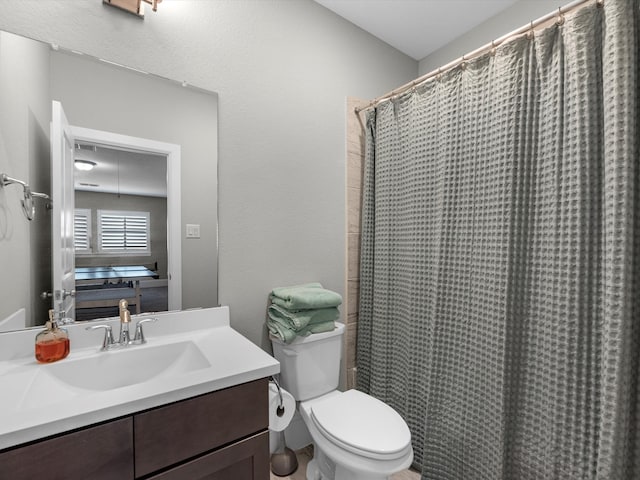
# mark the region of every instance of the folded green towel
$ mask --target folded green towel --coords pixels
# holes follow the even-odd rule
[[[331,331],[335,329],[335,321],[326,321],[307,325],[307,326],[297,331],[294,330],[278,319],[273,319],[269,317],[267,322],[267,326],[271,334],[279,338],[289,345],[297,336],[307,336],[314,333],[321,333]]]
[[[337,307],[333,307],[317,309],[303,310],[296,310],[294,311],[286,309],[276,304],[271,304],[268,308],[268,315],[270,319],[287,327],[295,331],[299,331],[304,328],[311,325],[337,320],[339,317],[339,311]]]
[[[330,290],[324,289],[320,283],[311,283],[295,286],[274,288],[270,294],[271,301],[275,304],[290,310],[299,310],[338,307],[342,302],[342,297],[337,293]]]

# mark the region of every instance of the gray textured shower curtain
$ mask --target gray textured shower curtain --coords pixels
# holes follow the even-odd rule
[[[386,401],[403,415],[411,428],[416,461],[426,480],[640,479],[639,314],[640,215],[638,113],[638,0],[606,0],[602,9],[594,2],[567,16],[563,26],[555,25],[504,44],[495,51],[448,72],[396,100],[383,103],[368,114],[363,203],[360,310],[357,351],[358,388]]]

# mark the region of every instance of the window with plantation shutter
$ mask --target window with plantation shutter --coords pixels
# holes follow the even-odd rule
[[[149,212],[98,210],[98,249],[100,254],[117,254],[150,255],[150,216]]]
[[[86,254],[91,253],[91,209],[75,209],[74,216],[74,245],[76,254]]]

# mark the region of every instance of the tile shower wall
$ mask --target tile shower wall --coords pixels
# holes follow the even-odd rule
[[[347,98],[347,132],[346,136],[347,144],[346,175],[347,234],[346,269],[346,283],[347,287],[346,302],[346,333],[344,345],[344,352],[347,388],[354,388],[356,381],[356,345],[359,303],[359,273],[361,218],[362,175],[364,156],[364,111],[359,115],[355,113],[355,108],[367,105],[370,102],[353,98]]]

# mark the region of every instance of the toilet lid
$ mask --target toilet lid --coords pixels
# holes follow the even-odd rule
[[[380,455],[391,455],[403,452],[409,446],[411,437],[409,429],[400,415],[388,405],[370,396],[356,390],[349,390],[341,394],[333,396],[312,406],[311,415],[314,421],[324,434],[334,439],[350,450],[370,453]]]

